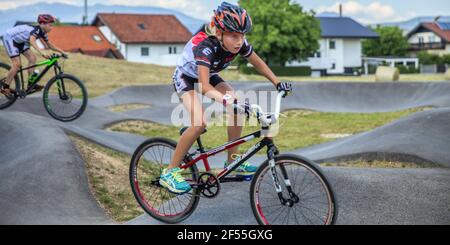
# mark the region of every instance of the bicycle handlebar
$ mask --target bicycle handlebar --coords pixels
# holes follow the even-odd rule
[[[55,53],[51,55],[50,58],[50,59],[55,58],[63,58],[68,59],[68,56],[64,54],[57,54]]]
[[[276,123],[279,117],[281,108],[281,100],[283,96],[284,96],[286,92],[282,91],[277,94],[277,95],[275,107],[275,113],[265,113],[262,109],[258,104],[254,104],[250,105],[251,114],[255,114],[259,122],[264,126],[268,126],[272,124]],[[242,110],[240,111],[244,111],[246,110]]]

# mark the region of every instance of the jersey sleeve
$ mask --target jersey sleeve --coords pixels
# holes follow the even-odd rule
[[[240,55],[246,58],[247,58],[253,53],[253,49],[252,45],[249,44],[246,38],[244,41],[244,43],[239,52]]]
[[[35,37],[37,39],[42,39],[47,42],[48,41],[48,37],[47,33],[44,32],[41,28],[37,27],[32,30],[31,35]]]
[[[197,65],[207,66],[205,67],[211,68],[215,50],[211,45],[208,45],[208,42],[203,42],[196,46],[193,51],[195,60]]]

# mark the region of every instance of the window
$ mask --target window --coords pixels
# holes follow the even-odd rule
[[[93,35],[92,38],[97,42],[101,42],[102,40],[100,36],[98,35]]]
[[[419,44],[419,46],[423,46],[424,42],[424,37],[420,37],[418,38]]]
[[[436,42],[436,38],[433,34],[432,36],[429,36],[429,42],[431,43],[435,43]]]
[[[137,25],[139,26],[138,27],[142,30],[146,30],[146,28],[145,24],[141,23]]]
[[[149,56],[149,48],[147,47],[141,47],[141,56]]]
[[[177,52],[177,47],[173,46],[169,46],[169,54],[176,54]]]
[[[331,49],[335,49],[336,47],[336,42],[334,40],[330,40],[329,44],[329,48]]]
[[[321,58],[321,52],[317,52],[316,55],[317,58]]]
[[[331,69],[334,70],[336,69],[336,64],[334,63],[332,63],[332,65]]]

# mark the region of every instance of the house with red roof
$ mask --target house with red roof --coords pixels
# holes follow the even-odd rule
[[[100,31],[97,27],[93,26],[88,26],[69,25],[65,26],[54,26],[52,30],[48,35],[50,40],[58,47],[67,52],[79,53],[87,55],[109,58],[118,59],[123,59],[122,54],[117,50],[115,46],[110,43]]]
[[[414,54],[421,51],[425,51],[432,54],[444,55],[445,54],[450,54],[450,22],[441,22],[437,19],[436,21],[432,22],[425,23],[421,23],[407,34],[408,41],[410,44],[410,51]]]
[[[98,28],[101,32],[119,51],[127,61],[170,66],[175,66],[179,55],[182,53],[182,49],[192,36],[189,30],[173,15],[128,14],[99,13],[94,20],[92,25]]]

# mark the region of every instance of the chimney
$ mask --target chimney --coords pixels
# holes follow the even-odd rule
[[[88,7],[87,0],[85,0],[84,3],[84,14],[82,24],[84,25],[88,25]]]
[[[342,5],[343,4],[339,4],[339,17],[342,17],[342,11],[343,13]]]
[[[441,17],[442,16],[437,16],[436,18],[435,16],[434,22],[437,23]]]

